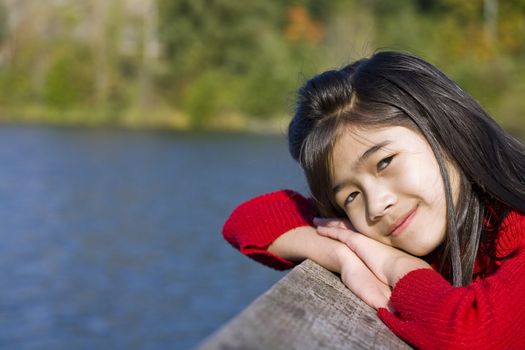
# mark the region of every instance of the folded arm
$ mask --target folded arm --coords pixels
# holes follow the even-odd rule
[[[390,300],[391,310],[379,309],[379,317],[401,338],[420,349],[492,349],[525,348],[525,334],[522,330],[522,325],[525,320],[525,300],[522,295],[525,288],[525,230],[525,217],[516,213],[512,213],[505,219],[498,237],[497,256],[508,258],[497,261],[498,267],[496,271],[483,277],[480,276],[466,287],[454,287],[446,279],[420,259],[361,235],[344,226],[337,220],[317,220],[317,231],[328,237],[340,240],[349,246],[379,279],[394,287]]]
[[[242,253],[261,263],[277,269],[286,269],[305,259],[309,259],[334,272],[340,273],[344,284],[368,304],[375,308],[386,307],[390,294],[390,289],[387,284],[381,282],[351,250],[341,242],[319,235],[313,225],[313,219],[316,213],[312,202],[295,192],[286,190],[266,194],[252,199],[238,206],[224,225],[223,234],[226,240]]]

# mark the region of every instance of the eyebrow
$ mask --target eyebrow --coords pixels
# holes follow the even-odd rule
[[[366,161],[369,158],[376,152],[383,148],[392,142],[393,141],[387,140],[384,141],[379,143],[372,146],[363,153],[359,158],[356,163],[356,165],[359,165]],[[348,180],[347,180],[335,185],[332,189],[332,191],[333,195],[337,194],[340,190],[346,186],[348,182]]]

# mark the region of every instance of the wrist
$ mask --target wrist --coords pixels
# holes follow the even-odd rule
[[[399,280],[410,272],[415,270],[422,269],[426,268],[431,269],[431,267],[428,263],[421,259],[411,256],[399,256],[396,260],[392,265],[394,267],[392,276],[390,276],[389,284],[393,287]]]
[[[268,247],[268,251],[282,258],[294,261],[300,261],[307,258],[314,261],[328,270],[335,272],[340,273],[342,266],[348,263],[347,259],[351,258],[352,253],[346,245],[338,241],[319,235],[314,227],[308,226],[303,226],[292,229],[279,237]]]
[[[282,258],[294,261],[300,261],[310,257],[311,251],[314,246],[311,241],[313,236],[316,235],[315,228],[308,226],[301,226],[292,229],[277,238],[268,246],[267,250],[271,253],[276,255]]]
[[[309,227],[304,233],[303,238],[304,236],[303,244],[301,249],[304,254],[304,258],[310,259],[327,269],[336,273],[340,273],[348,258],[351,252],[346,245],[338,241],[319,235],[314,227]]]
[[[334,254],[335,260],[334,264],[337,271],[334,271],[340,273],[342,270],[344,266],[352,266],[348,264],[355,258],[355,256],[351,250],[344,244],[337,242],[339,243],[334,249]]]

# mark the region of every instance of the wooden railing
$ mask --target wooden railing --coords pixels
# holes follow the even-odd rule
[[[230,349],[248,350],[301,349],[410,349],[408,345],[393,334],[381,321],[374,310],[363,302],[344,286],[339,277],[311,261],[307,260],[295,268],[269,290],[257,299],[236,317],[204,341],[197,349],[201,350]]]

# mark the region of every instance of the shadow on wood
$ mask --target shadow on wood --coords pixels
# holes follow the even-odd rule
[[[374,309],[368,306],[343,285],[339,277],[311,261],[307,260],[295,268],[269,290],[256,300],[235,318],[206,340],[197,348],[198,350],[233,349],[246,350],[259,349],[411,349],[408,345],[394,335],[378,318]]]

